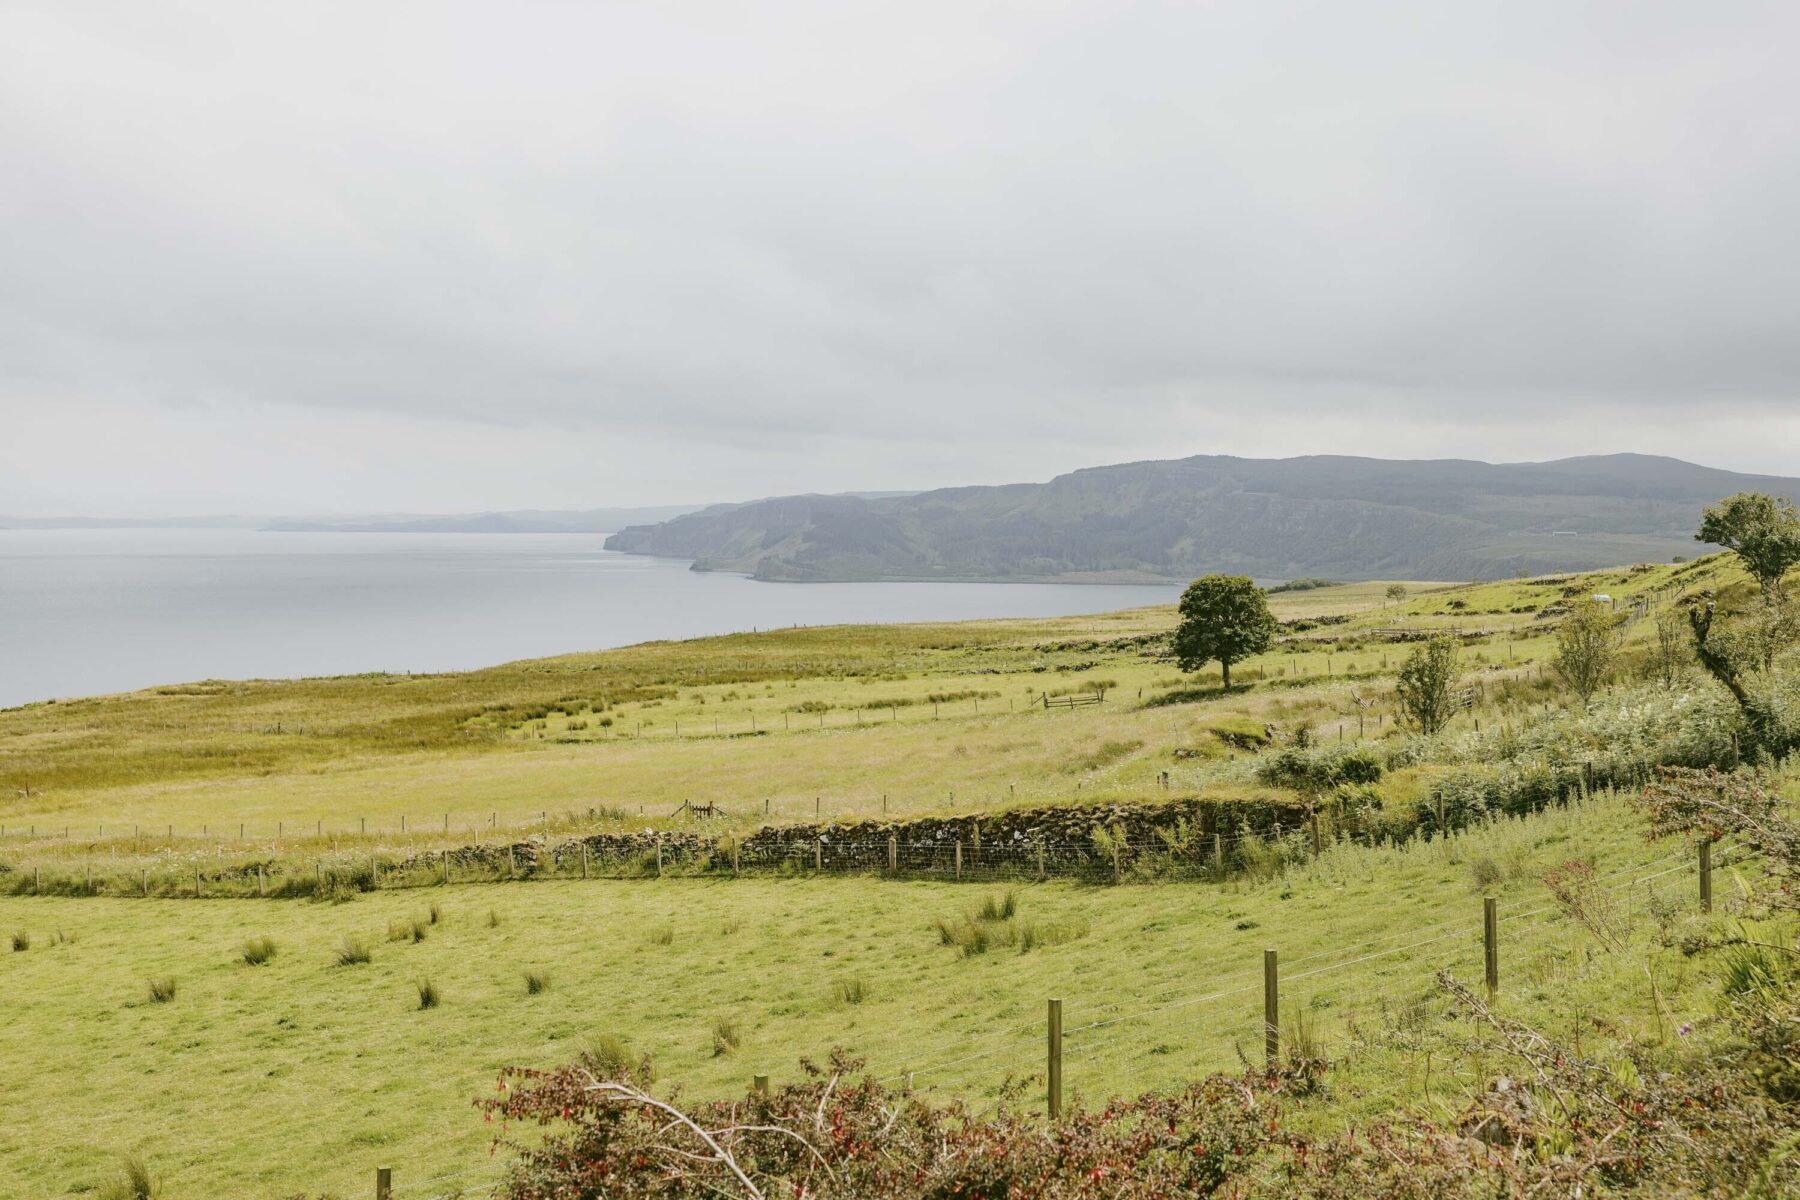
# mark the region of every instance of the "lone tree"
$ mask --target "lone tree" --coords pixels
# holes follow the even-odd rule
[[[1800,514],[1790,500],[1757,493],[1735,494],[1704,510],[1696,540],[1721,545],[1734,552],[1748,571],[1756,578],[1766,601],[1777,606],[1783,600],[1782,579],[1788,570],[1800,562]]]
[[[1452,689],[1456,676],[1456,650],[1454,640],[1447,636],[1436,636],[1410,653],[1398,672],[1396,692],[1404,718],[1420,733],[1431,736],[1448,724],[1454,708]]]
[[[1268,607],[1265,593],[1248,577],[1213,574],[1195,580],[1186,589],[1179,604],[1180,622],[1174,634],[1173,647],[1180,668],[1192,672],[1215,660],[1221,664],[1223,687],[1230,688],[1230,665],[1270,649],[1278,626]]]
[[[1585,706],[1605,682],[1613,667],[1617,644],[1617,632],[1611,613],[1598,600],[1581,603],[1562,623],[1557,634],[1558,646],[1554,664],[1559,675],[1581,698]]]
[[[1407,598],[1408,590],[1403,583],[1392,583],[1385,590],[1386,600],[1397,604],[1402,602]]]

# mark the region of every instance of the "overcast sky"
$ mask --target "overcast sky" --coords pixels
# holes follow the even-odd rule
[[[1636,449],[1747,470],[1800,474],[1800,71],[1800,4],[1500,3],[893,3],[216,3],[5,0],[0,13],[0,513],[427,511],[723,500],[786,492],[1040,479],[1085,464],[1211,452],[1265,455],[1329,452],[1519,460]]]

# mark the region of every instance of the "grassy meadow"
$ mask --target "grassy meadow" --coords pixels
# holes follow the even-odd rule
[[[1421,633],[1455,631],[1470,707],[1422,752],[1400,754],[1364,799],[1399,811],[1432,779],[1507,754],[1568,755],[1571,741],[1647,720],[1624,699],[1582,724],[1547,665],[1562,604],[1604,592],[1625,616],[1622,686],[1654,634],[1646,614],[1681,590],[1746,587],[1735,566],[1716,558],[1586,575],[1459,585],[1348,584],[1272,595],[1282,638],[1220,689],[1217,669],[1185,676],[1167,655],[1168,607],[1065,619],[779,630],[529,661],[464,674],[188,684],[0,711],[0,939],[0,1054],[15,1084],[0,1091],[0,1195],[99,1195],[124,1153],[139,1153],[165,1181],[164,1197],[363,1194],[376,1166],[395,1167],[402,1196],[482,1195],[503,1161],[473,1103],[506,1064],[553,1066],[583,1051],[651,1058],[664,1085],[718,1097],[846,1046],[882,1077],[991,1106],[1009,1079],[1041,1075],[1045,999],[1065,1000],[1067,1085],[1090,1098],[1168,1086],[1258,1057],[1263,949],[1280,951],[1287,1036],[1332,1058],[1327,1098],[1299,1118],[1329,1128],[1411,1109],[1446,1116],[1488,1070],[1489,1033],[1450,1018],[1434,970],[1480,981],[1482,896],[1501,900],[1501,1012],[1605,1046],[1644,1045],[1673,1063],[1730,1041],[1716,1005],[1720,957],[1682,953],[1681,938],[1735,921],[1742,894],[1730,868],[1715,878],[1718,912],[1699,915],[1691,850],[1646,840],[1641,814],[1613,794],[1404,843],[1330,843],[1316,859],[1255,861],[1227,883],[962,883],[841,876],[546,879],[334,893],[334,900],[29,895],[33,878],[119,877],[332,855],[397,855],[527,834],[656,829],[732,833],[783,820],[958,813],[1045,802],[1268,797],[1241,734],[1406,746],[1395,727],[1394,670]],[[1600,880],[1598,930],[1549,900],[1543,872],[1575,859]],[[1103,692],[1104,704],[1046,709],[1041,699]],[[713,820],[671,815],[687,799],[724,807]]]
[[[1004,888],[861,879],[561,881],[378,892],[341,905],[247,900],[0,898],[0,932],[27,945],[0,955],[0,1055],[16,1085],[0,1090],[0,1195],[91,1194],[130,1150],[164,1176],[166,1196],[362,1194],[376,1165],[395,1167],[403,1195],[428,1196],[492,1180],[491,1128],[471,1105],[505,1064],[553,1065],[584,1049],[651,1055],[661,1079],[698,1096],[741,1091],[751,1074],[792,1075],[799,1058],[849,1046],[882,1076],[991,1103],[1007,1076],[1041,1080],[1044,999],[1065,999],[1067,1086],[1091,1098],[1176,1083],[1259,1054],[1262,949],[1280,950],[1287,1021],[1337,1058],[1324,1124],[1380,1112],[1434,1077],[1441,1092],[1479,1082],[1483,1064],[1452,1044],[1475,1031],[1445,1027],[1431,972],[1446,965],[1471,984],[1481,979],[1480,896],[1502,900],[1502,1012],[1561,1025],[1591,1021],[1590,1039],[1660,1041],[1675,1055],[1715,1037],[1709,966],[1669,946],[1671,930],[1698,926],[1693,863],[1680,845],[1647,844],[1628,804],[1603,794],[1585,804],[1401,848],[1336,847],[1301,869],[1225,885],[1019,886],[1008,919],[982,920],[982,907],[1005,912]],[[1611,950],[1549,908],[1539,874],[1571,857],[1591,861],[1632,926],[1627,945]],[[274,949],[264,963],[245,962],[246,942],[266,937]],[[369,961],[340,966],[346,940],[362,943]],[[435,986],[438,1003],[420,1008],[421,982]],[[155,982],[174,986],[172,999],[152,999]],[[1732,888],[1725,871],[1717,881],[1724,910]]]
[[[1405,601],[1390,604],[1380,583],[1275,594],[1276,615],[1294,624],[1272,652],[1236,666],[1233,680],[1248,689],[1216,697],[1217,669],[1186,677],[1166,657],[1172,607],[1046,620],[780,630],[537,660],[453,675],[195,684],[0,711],[0,848],[28,842],[44,853],[114,855],[154,843],[224,853],[374,840],[384,846],[427,846],[555,824],[676,827],[668,818],[686,799],[722,805],[734,830],[772,819],[944,812],[1071,799],[1141,798],[1166,771],[1175,790],[1229,786],[1217,746],[1198,735],[1212,722],[1311,724],[1327,737],[1379,736],[1394,730],[1391,672],[1408,648],[1387,638],[1444,628],[1464,632],[1463,664],[1482,693],[1463,723],[1494,719],[1557,694],[1541,668],[1554,641],[1538,610],[1596,590],[1630,601],[1731,579],[1736,569],[1715,558],[1702,563],[1479,585],[1409,585]],[[1044,710],[1039,697],[1106,689],[1104,706]],[[1638,621],[1628,638],[1641,646],[1650,631]]]

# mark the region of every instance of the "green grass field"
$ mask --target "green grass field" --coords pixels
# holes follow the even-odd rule
[[[1379,583],[1275,595],[1276,614],[1295,623],[1274,651],[1237,667],[1249,690],[1215,702],[1151,707],[1157,698],[1217,680],[1217,669],[1187,678],[1148,641],[1173,627],[1173,609],[1148,609],[1070,619],[782,630],[539,660],[458,675],[179,685],[122,696],[37,705],[0,713],[0,840],[68,841],[68,853],[107,853],[148,840],[229,852],[370,835],[383,844],[426,844],[465,841],[481,829],[528,830],[548,814],[610,809],[636,826],[657,822],[689,799],[722,804],[738,829],[782,818],[879,814],[928,813],[1060,800],[1140,797],[1168,770],[1177,789],[1218,784],[1213,757],[1174,762],[1174,750],[1200,747],[1209,721],[1240,720],[1310,723],[1332,735],[1392,730],[1391,672],[1407,647],[1380,640],[1395,633],[1457,628],[1475,635],[1462,654],[1472,681],[1531,683],[1551,648],[1550,624],[1527,610],[1606,588],[1624,604],[1677,584],[1693,588],[1731,578],[1732,568],[1718,558],[1696,564],[1480,585],[1411,585],[1404,604],[1390,606]],[[1046,692],[1080,692],[1108,684],[1105,706],[1049,712],[1031,702]],[[1628,637],[1640,645],[1649,632],[1640,621]],[[1465,722],[1505,715],[1477,709]]]
[[[997,937],[1050,942],[965,956],[937,933],[1003,894],[998,886],[836,879],[521,883],[380,892],[343,904],[241,900],[0,899],[0,933],[25,933],[30,948],[0,955],[0,1054],[16,1083],[0,1092],[0,1195],[79,1195],[99,1185],[122,1150],[140,1151],[167,1179],[169,1197],[362,1191],[375,1166],[393,1166],[410,1186],[455,1171],[470,1186],[490,1177],[489,1128],[470,1106],[504,1064],[550,1065],[613,1036],[652,1056],[662,1079],[700,1095],[735,1091],[754,1073],[792,1074],[799,1058],[847,1045],[888,1078],[915,1071],[915,1085],[991,1099],[1006,1076],[1040,1073],[1045,998],[1066,1001],[1068,1085],[1091,1098],[1173,1084],[1259,1053],[1262,948],[1281,952],[1287,1007],[1339,1061],[1327,1123],[1384,1110],[1433,1069],[1445,1088],[1478,1080],[1481,1064],[1443,1060],[1431,971],[1447,965],[1471,983],[1481,978],[1480,895],[1502,897],[1503,1010],[1560,1025],[1591,1012],[1595,1039],[1665,1038],[1679,1022],[1710,1023],[1706,965],[1656,943],[1645,908],[1653,891],[1694,919],[1694,871],[1680,847],[1647,844],[1625,803],[1600,796],[1587,805],[1399,849],[1341,847],[1282,877],[1230,885],[1021,886],[1011,921],[989,923]],[[1635,921],[1630,947],[1613,954],[1547,909],[1538,873],[1571,857],[1591,859]],[[263,966],[241,961],[245,939],[268,935],[277,951]],[[336,965],[346,935],[368,943],[371,962]],[[388,940],[391,925],[426,922],[424,940]],[[420,1011],[416,985],[427,978],[441,991],[439,1006]],[[150,980],[174,979],[175,999],[153,1002]],[[549,987],[528,995],[524,972],[547,973]],[[735,1047],[716,1043],[719,1021],[734,1029]]]
[[[548,880],[380,890],[331,902],[0,895],[0,993],[0,1055],[17,1083],[0,1092],[0,1195],[83,1195],[100,1188],[123,1152],[141,1152],[168,1181],[165,1196],[362,1194],[376,1166],[395,1167],[405,1196],[434,1196],[492,1181],[491,1135],[472,1105],[506,1064],[550,1065],[620,1039],[693,1095],[723,1095],[844,1045],[886,1077],[991,1104],[1007,1079],[1041,1072],[1045,999],[1066,1001],[1068,1085],[1091,1098],[1176,1084],[1259,1053],[1263,948],[1281,952],[1286,1030],[1334,1058],[1327,1099],[1301,1118],[1328,1126],[1433,1108],[1484,1079],[1482,1033],[1447,1021],[1434,969],[1481,978],[1480,897],[1502,899],[1502,1011],[1606,1045],[1647,1041],[1673,1060],[1730,1037],[1713,1016],[1715,962],[1673,948],[1696,923],[1693,864],[1682,847],[1647,844],[1631,806],[1605,793],[1582,804],[1398,847],[1335,845],[1304,865],[1224,883],[1019,884],[1010,920],[979,918],[1007,885],[837,877]],[[1565,700],[1547,671],[1557,605],[1593,593],[1665,603],[1677,589],[1744,586],[1734,567],[1717,559],[1572,577],[1409,588],[1397,604],[1375,583],[1274,595],[1282,642],[1233,673],[1242,688],[1220,695],[1216,670],[1185,677],[1165,655],[1173,610],[1149,609],[1074,619],[782,630],[532,661],[457,675],[198,684],[0,711],[0,872],[132,878],[254,861],[405,853],[550,829],[749,829],[771,820],[961,812],[1047,802],[1270,795],[1221,731],[1309,728],[1324,740],[1394,737],[1393,671],[1419,631],[1457,631],[1473,703],[1454,732],[1548,720]],[[1629,937],[1611,948],[1547,903],[1541,873],[1572,858],[1592,862]],[[1406,806],[1437,763],[1393,769],[1379,783],[1386,804]],[[705,824],[668,815],[686,799],[722,804],[729,816]],[[1034,699],[1102,689],[1106,704],[1049,711]],[[1641,618],[1625,628],[1625,675],[1652,632]],[[261,966],[243,962],[245,941],[267,936],[275,951]],[[337,964],[346,937],[367,943],[370,962]]]

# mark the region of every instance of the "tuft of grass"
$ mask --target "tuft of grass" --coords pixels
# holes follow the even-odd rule
[[[1015,892],[1008,890],[1002,897],[996,898],[991,896],[985,899],[977,915],[978,919],[989,922],[1010,921],[1017,913],[1017,897]]]
[[[527,995],[537,995],[548,989],[551,982],[550,976],[547,972],[535,970],[525,970],[523,976]]]
[[[651,931],[648,937],[649,944],[665,946],[673,945],[674,939],[674,929],[666,924],[655,928]]]
[[[75,934],[59,929],[53,933],[51,940],[53,945],[57,945],[72,944],[76,939]]]
[[[432,980],[426,978],[417,982],[416,987],[418,998],[418,1006],[420,1010],[435,1008],[439,1005],[441,998],[439,990]]]
[[[371,952],[366,941],[352,935],[345,935],[339,945],[336,957],[337,965],[345,967],[371,962]]]
[[[427,923],[418,917],[391,922],[388,931],[388,940],[398,942],[409,941],[415,943],[425,940],[428,930]]]
[[[161,1194],[160,1182],[154,1177],[145,1161],[137,1154],[131,1153],[122,1156],[118,1172],[98,1193],[99,1200],[152,1200]]]
[[[11,944],[13,952],[23,952],[29,950],[31,943],[31,936],[28,931],[20,930],[14,932],[11,938]]]
[[[263,965],[273,958],[276,952],[276,943],[267,934],[246,939],[241,947],[241,958],[245,964],[253,966]]]
[[[598,1077],[613,1077],[633,1070],[635,1056],[628,1042],[615,1034],[603,1034],[582,1051],[581,1058]]]
[[[840,1003],[846,1005],[861,1005],[867,998],[870,992],[866,981],[860,977],[838,980],[833,987],[834,998]]]
[[[1089,927],[1082,923],[1049,923],[1025,922],[1018,929],[1018,947],[1021,954],[1040,948],[1059,945],[1086,936]]]
[[[501,920],[496,910],[490,909],[487,915],[487,919],[486,923],[489,928],[496,928],[501,924]]]
[[[712,1052],[715,1057],[726,1055],[736,1050],[741,1042],[741,1029],[736,1019],[728,1016],[719,1016],[714,1018],[711,1026],[712,1038]]]
[[[429,924],[435,925],[440,923],[442,919],[442,913],[438,903],[433,902],[428,905],[428,920]]]
[[[173,1000],[177,993],[177,980],[172,976],[148,979],[147,984],[149,997],[152,1002],[159,1003],[167,1003]]]

